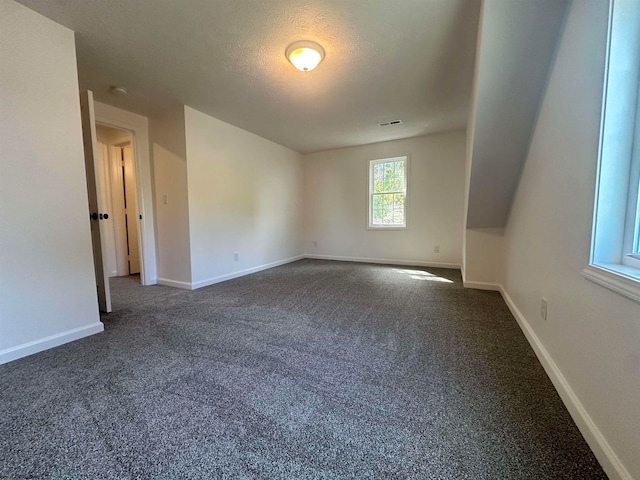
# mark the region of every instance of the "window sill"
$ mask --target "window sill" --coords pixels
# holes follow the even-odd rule
[[[379,231],[378,230],[382,231],[397,230],[405,230],[408,228],[405,226],[379,226],[381,227],[375,226],[369,226],[368,225],[367,230]]]
[[[583,269],[581,273],[586,278],[633,300],[640,303],[640,269],[620,264],[608,264],[594,265],[592,264]]]

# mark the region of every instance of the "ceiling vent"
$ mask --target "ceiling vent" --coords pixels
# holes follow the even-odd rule
[[[389,126],[390,126],[402,124],[402,121],[400,120],[394,120],[392,121],[384,122],[376,124],[380,127]]]

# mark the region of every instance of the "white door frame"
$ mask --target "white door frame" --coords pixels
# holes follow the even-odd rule
[[[102,125],[128,130],[132,133],[132,141],[134,153],[134,171],[136,182],[136,192],[138,212],[143,218],[138,220],[139,224],[139,240],[141,271],[141,285],[151,285],[157,283],[157,267],[155,234],[151,161],[149,150],[148,118],[137,114],[95,101],[94,105],[95,111],[95,121]]]

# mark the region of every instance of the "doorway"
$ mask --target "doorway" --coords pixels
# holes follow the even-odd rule
[[[139,284],[144,285],[157,284],[151,165],[149,151],[148,121],[146,117],[94,101],[92,92],[88,90],[80,93],[80,101],[90,224],[99,311],[107,313],[112,311],[110,287],[110,276],[120,273],[124,275],[139,268]],[[114,176],[117,163],[113,159],[114,151],[120,151],[120,168],[123,193],[113,191],[112,187],[121,183]],[[120,198],[126,205],[126,218],[121,216],[119,222],[114,221],[119,209],[114,210],[114,198],[116,206]],[[104,145],[99,149],[97,135],[97,124],[116,131],[105,131]],[[122,172],[122,162],[131,165],[129,178],[131,186],[127,186],[127,168]],[[116,234],[116,225],[122,225],[125,218],[124,237]],[[126,245],[126,253],[116,253],[116,238],[120,245]],[[135,224],[136,231],[126,227]],[[125,188],[129,189],[130,196],[124,193]],[[137,251],[130,250],[137,244]],[[120,247],[120,252],[125,252],[125,248]]]
[[[148,118],[137,114],[96,101],[94,102],[95,120],[98,124],[124,130],[130,133],[133,137],[133,146],[137,196],[136,200],[138,212],[138,224],[140,253],[140,281],[142,285],[153,285],[157,283],[157,268],[154,214],[153,187],[151,161],[149,147],[149,141]]]
[[[99,179],[98,192],[103,209],[107,215],[100,224],[104,269],[108,277],[119,277],[136,275],[135,279],[139,283],[141,270],[140,253],[141,233],[138,228],[139,210],[137,206],[136,175],[132,132],[111,126],[96,124],[98,155],[98,175]]]

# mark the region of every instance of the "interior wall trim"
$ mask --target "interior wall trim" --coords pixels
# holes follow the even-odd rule
[[[192,288],[190,282],[179,281],[175,280],[158,277],[157,280],[157,284],[165,286],[182,289],[191,290]]]
[[[305,253],[304,258],[315,259],[341,261],[367,263],[393,265],[416,266],[421,266],[437,268],[461,269],[461,265],[456,263],[426,261],[399,259],[371,258],[365,257],[353,257],[328,255],[306,254]]]
[[[101,321],[85,326],[69,330],[56,334],[45,337],[13,347],[0,351],[0,365],[6,363],[70,342],[104,331],[104,325]]]
[[[504,287],[500,284],[499,289],[508,307],[515,318],[530,344],[580,431],[608,476],[612,479],[633,480],[633,478],[602,433],[594,422],[579,398],[546,348]]]
[[[303,254],[296,256],[273,262],[226,274],[196,282],[191,284],[191,289],[196,289],[211,285],[250,274],[276,267],[282,265],[300,260],[305,258]]]
[[[469,288],[474,289],[494,291],[501,291],[501,286],[498,284],[485,282],[465,281],[463,279],[463,284],[464,288]]]

